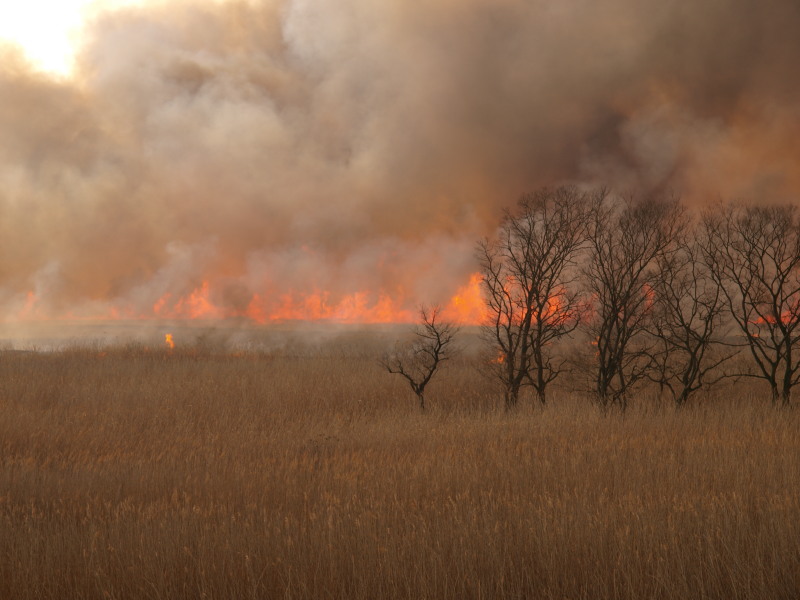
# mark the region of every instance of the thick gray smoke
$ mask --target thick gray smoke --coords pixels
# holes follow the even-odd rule
[[[10,48],[1,52],[0,75],[0,299],[8,317],[27,310],[41,316],[102,314],[111,305],[147,315],[165,294],[169,306],[209,280],[213,302],[234,314],[245,310],[255,293],[267,303],[287,295],[326,289],[335,298],[362,290],[383,291],[408,304],[448,299],[470,276],[474,241],[494,229],[502,208],[537,186],[567,182],[610,185],[621,190],[672,187],[691,202],[734,197],[759,201],[796,199],[800,191],[800,4],[795,0],[607,0],[431,0],[422,4],[400,0],[243,0],[226,3],[164,2],[96,16],[81,55],[76,79],[58,82],[37,73]]]

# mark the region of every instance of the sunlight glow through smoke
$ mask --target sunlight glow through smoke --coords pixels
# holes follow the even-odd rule
[[[0,41],[11,43],[21,48],[28,60],[35,64],[37,68],[57,76],[69,76],[72,69],[75,54],[80,44],[82,27],[85,20],[96,10],[106,10],[143,3],[142,0],[26,0],[22,2],[0,2]]]

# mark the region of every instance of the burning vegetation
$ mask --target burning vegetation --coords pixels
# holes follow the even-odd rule
[[[150,332],[153,344],[47,352],[4,352],[0,367],[0,595],[4,598],[642,598],[797,598],[800,587],[800,412],[756,408],[765,388],[774,406],[790,407],[800,380],[800,6],[798,0],[607,1],[391,0],[144,0],[116,11],[97,11],[87,26],[73,76],[55,79],[35,69],[17,49],[0,44],[0,311],[7,327],[124,320]],[[269,337],[269,346],[216,349],[214,337],[190,329],[220,322],[230,330]],[[339,324],[416,324],[386,353],[399,329],[338,327]],[[428,419],[403,406],[410,388]],[[666,397],[682,410],[652,410]]]
[[[544,405],[549,385],[565,372],[583,379],[602,407],[617,406],[625,410],[631,391],[648,380],[670,394],[678,406],[684,405],[697,390],[725,378],[754,378],[768,383],[774,403],[789,404],[794,386],[800,383],[800,208],[790,204],[761,207],[741,204],[713,205],[694,215],[674,196],[617,197],[602,189],[584,191],[570,187],[541,191],[521,199],[516,210],[507,213],[497,237],[479,244],[486,308],[484,334],[491,358],[486,362],[502,387],[507,409],[515,407],[522,389],[530,386]]]
[[[325,320],[347,323],[414,322],[418,304],[439,305],[448,319],[477,324],[485,315],[477,292],[474,241],[493,237],[500,217],[522,192],[565,181],[651,195],[669,188],[680,190],[685,204],[698,209],[714,197],[751,199],[754,204],[792,201],[800,193],[798,79],[800,8],[791,0],[738,0],[699,5],[612,0],[612,6],[570,1],[555,3],[435,0],[423,9],[400,0],[352,0],[345,5],[308,0],[242,2],[148,2],[96,15],[87,27],[73,77],[55,80],[36,70],[15,49],[0,47],[0,306],[5,320],[247,318],[259,324],[290,320]]]
[[[481,328],[486,355],[482,363],[500,387],[506,408],[515,409],[524,390],[531,389],[542,406],[553,383],[567,374],[574,390],[589,391],[601,407],[626,409],[631,393],[649,382],[681,407],[698,391],[724,379],[758,379],[768,384],[773,402],[790,405],[793,389],[800,381],[800,211],[793,203],[762,206],[741,203],[713,204],[696,211],[675,196],[661,193],[620,196],[604,188],[564,186],[523,195],[515,208],[507,210],[495,234],[475,244],[476,269],[445,305],[423,314],[413,343],[399,346],[381,360],[385,370],[405,377],[424,408],[425,388],[441,364],[449,360],[459,327]],[[294,321],[358,324],[414,322],[405,294],[400,299],[363,292],[337,299],[331,292],[286,295],[271,302],[254,294],[235,311],[214,300],[213,285],[205,281],[187,296],[163,295],[148,312],[137,313],[132,306],[116,306],[102,318],[199,321],[240,318],[257,325]],[[36,293],[28,293],[20,318],[38,316]],[[175,349],[173,334],[165,334],[164,343],[169,350]]]
[[[568,373],[573,390],[589,391],[602,408],[617,407],[626,410],[631,393],[650,381],[661,393],[670,395],[678,407],[685,405],[696,392],[724,379],[756,379],[768,383],[773,403],[790,404],[793,389],[800,381],[800,208],[790,204],[761,207],[742,204],[716,204],[694,214],[674,195],[616,196],[603,189],[561,187],[524,196],[513,211],[507,211],[495,237],[481,241],[476,247],[481,274],[472,280],[483,288],[482,329],[486,368],[499,385],[507,409],[516,408],[522,391],[529,387],[544,406],[552,383]],[[439,366],[442,334],[449,345],[456,332],[455,325],[423,312],[421,326],[401,357],[396,353],[381,360],[383,368],[407,378],[424,409],[423,389]]]

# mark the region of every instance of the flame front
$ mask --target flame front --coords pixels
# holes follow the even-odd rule
[[[175,348],[175,345],[172,334],[166,334],[165,337],[165,342],[168,348],[171,350]]]
[[[444,308],[443,316],[447,319],[456,322],[467,324],[480,324],[486,321],[488,310],[484,300],[481,288],[483,278],[480,273],[475,273],[470,276],[469,282],[465,285],[461,287]]]
[[[189,320],[246,319],[258,324],[276,323],[294,321],[324,321],[347,324],[413,323],[418,319],[418,305],[425,303],[398,287],[391,292],[384,290],[360,290],[342,293],[325,290],[300,291],[286,290],[273,294],[255,293],[232,306],[225,299],[224,287],[204,279],[198,286],[184,294],[167,292],[151,303],[149,309],[138,309],[130,303],[122,302],[98,304],[79,311],[71,311],[65,314],[54,313],[34,292],[29,292],[20,302],[20,307],[16,313],[16,320],[69,319],[131,320],[150,319]],[[466,325],[476,325],[484,322],[487,311],[481,292],[482,275],[475,273],[448,299],[441,303],[443,319]],[[166,343],[171,349],[173,345],[171,333],[166,335]]]
[[[419,319],[418,307],[422,304],[432,304],[418,300],[399,286],[393,292],[364,290],[342,293],[324,290],[302,291],[282,291],[274,294],[252,293],[233,305],[225,300],[225,287],[204,279],[198,286],[184,294],[166,293],[151,303],[149,309],[142,310],[124,302],[104,304],[102,310],[70,311],[64,314],[54,314],[36,293],[30,292],[19,300],[19,308],[15,314],[15,320],[20,321],[51,319],[88,320],[209,320],[244,319],[260,325],[298,321],[350,324],[372,324],[413,323]],[[490,315],[482,290],[483,276],[479,273],[474,273],[444,302],[439,303],[442,319],[462,325],[478,325],[486,323]],[[559,291],[551,297],[542,313],[542,317],[552,321],[580,318],[574,310],[565,310],[562,300],[563,291]],[[173,348],[172,335],[167,334],[166,345]]]
[[[156,300],[153,306],[154,317],[177,319],[201,319],[246,318],[260,324],[293,321],[326,321],[349,324],[406,323],[413,322],[419,317],[414,303],[402,292],[395,297],[386,292],[372,292],[365,290],[339,295],[326,291],[298,292],[285,292],[273,297],[254,293],[245,308],[226,309],[214,300],[213,289],[209,281],[203,281],[201,285],[185,297],[174,299],[170,293]],[[484,321],[486,310],[481,291],[482,276],[476,272],[443,306],[442,314],[445,319],[468,325],[480,324]]]

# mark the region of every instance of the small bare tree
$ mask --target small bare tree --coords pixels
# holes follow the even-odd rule
[[[658,344],[649,351],[654,367],[649,376],[664,389],[668,389],[678,408],[683,406],[692,394],[706,384],[714,383],[723,377],[718,368],[738,353],[725,338],[727,333],[724,297],[721,285],[711,274],[702,254],[698,228],[694,225],[676,235],[674,245],[667,246],[656,258],[658,276],[653,280],[654,308],[649,330]]]
[[[578,327],[582,305],[575,281],[577,275],[576,258],[586,239],[588,221],[589,195],[573,187],[561,187],[554,190],[545,189],[522,198],[515,212],[507,212],[496,239],[480,242],[478,252],[489,319],[483,331],[496,356],[491,365],[496,376],[503,385],[506,409],[516,407],[521,388],[526,384],[533,387],[540,402],[545,405],[547,386],[560,375],[565,363],[555,361],[549,346]]]
[[[447,361],[454,355],[456,348],[453,342],[460,328],[452,323],[439,321],[440,307],[436,306],[429,309],[425,307],[420,308],[420,322],[413,330],[413,340],[406,343],[397,343],[394,353],[387,353],[379,359],[379,364],[390,373],[400,375],[406,379],[418,399],[420,410],[425,411],[425,391],[426,387],[443,362]]]
[[[711,274],[721,286],[728,311],[754,362],[755,370],[735,375],[764,379],[770,387],[773,403],[790,404],[792,389],[800,380],[800,263],[800,210],[792,205],[760,207],[733,204],[706,211],[703,221],[706,234],[704,253]]]
[[[586,328],[596,346],[595,394],[601,405],[617,404],[624,410],[627,406],[627,393],[630,387],[646,376],[652,365],[650,343],[646,334],[654,302],[654,290],[659,277],[657,258],[673,244],[676,233],[685,223],[684,212],[676,198],[629,198],[616,201],[605,196],[597,198],[592,210],[587,264],[584,268],[584,279],[594,302],[591,317],[586,320]]]

